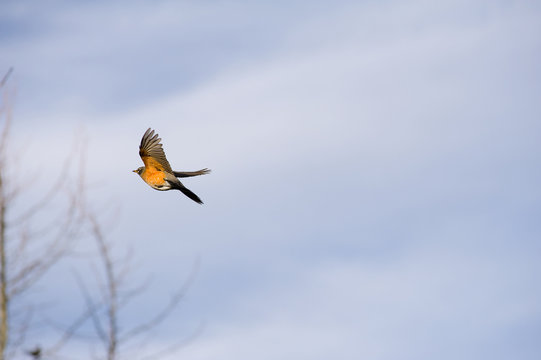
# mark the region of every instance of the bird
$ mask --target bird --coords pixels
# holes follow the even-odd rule
[[[38,346],[37,346],[32,350],[26,351],[26,353],[34,359],[41,359],[42,352],[40,347]]]
[[[139,175],[146,183],[154,189],[161,191],[174,190],[179,190],[185,195],[197,203],[203,204],[202,200],[194,193],[183,185],[177,178],[182,178],[208,174],[212,171],[208,167],[197,171],[185,172],[173,171],[166,157],[158,134],[149,127],[142,137],[139,149],[139,154],[145,166],[140,167],[132,171]]]

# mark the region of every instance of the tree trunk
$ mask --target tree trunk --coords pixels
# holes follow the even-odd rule
[[[8,306],[7,283],[7,278],[6,271],[7,267],[5,250],[6,251],[5,237],[6,231],[6,220],[5,222],[6,207],[4,193],[2,174],[0,172],[0,360],[4,360],[4,356],[7,344],[8,334]]]

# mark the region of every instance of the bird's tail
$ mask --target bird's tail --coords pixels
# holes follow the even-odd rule
[[[190,177],[194,176],[203,175],[207,174],[211,172],[211,170],[207,168],[202,169],[197,171],[187,172],[177,172],[173,171],[174,176],[178,178]]]
[[[200,204],[203,204],[202,200],[194,193],[190,190],[187,188],[183,186],[178,187],[178,189],[185,195],[194,201]]]

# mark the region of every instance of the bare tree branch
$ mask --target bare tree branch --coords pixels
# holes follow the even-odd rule
[[[7,268],[6,245],[6,217],[7,205],[5,195],[6,192],[5,187],[4,173],[0,170],[0,360],[4,360],[8,337],[8,304],[9,300],[7,286]],[[0,138],[0,169],[3,168],[5,159],[4,154],[6,142],[11,116],[10,110],[5,113],[6,120]],[[2,88],[12,70],[10,69],[0,84]],[[6,110],[2,109],[2,113]]]
[[[97,311],[100,307],[99,305],[95,305],[90,294],[87,289],[82,280],[77,276],[76,276],[78,284],[83,295],[86,305],[87,309],[86,313],[88,313],[92,321],[97,334],[104,344],[107,340],[107,335],[105,330],[102,325],[99,317]]]
[[[168,303],[148,320],[122,332],[119,326],[121,309],[138,295],[143,293],[147,287],[148,281],[128,290],[124,290],[128,281],[127,277],[130,271],[131,253],[120,260],[114,259],[112,245],[106,238],[96,217],[85,209],[91,233],[96,243],[98,255],[101,260],[102,272],[94,268],[95,277],[99,290],[99,301],[93,300],[87,288],[82,285],[82,279],[77,279],[87,305],[87,313],[94,324],[94,328],[105,350],[102,358],[114,360],[119,358],[121,349],[123,353],[127,348],[123,345],[148,334],[167,319],[185,296],[195,277],[199,267],[199,259],[196,259],[192,270],[188,277],[177,292],[172,295]],[[182,347],[190,340],[183,339],[155,353],[160,356]],[[97,311],[98,308],[105,311]],[[139,341],[140,347],[143,341]]]
[[[20,348],[24,343],[26,337],[27,331],[30,326],[30,323],[33,316],[33,310],[30,306],[26,311],[25,315],[18,329],[12,329],[12,333],[17,334],[15,338],[11,343],[11,350],[6,352],[6,358],[10,359],[13,358],[18,348]]]
[[[178,305],[181,300],[185,297],[187,291],[193,282],[197,273],[201,261],[197,258],[192,271],[186,281],[179,290],[178,292],[171,297],[167,305],[150,320],[139,325],[135,327],[123,334],[120,341],[123,341],[129,338],[137,336],[144,332],[148,332],[163,322]]]
[[[71,197],[64,212],[51,220],[47,210],[54,197],[66,188],[70,160],[69,156],[58,180],[42,199],[34,203],[17,217],[11,215],[8,222],[7,212],[13,208],[17,195],[25,188],[16,181],[12,184],[7,182],[13,171],[9,171],[14,162],[7,162],[8,146],[12,117],[12,110],[7,91],[2,89],[2,101],[0,105],[0,120],[4,120],[0,132],[0,360],[13,357],[23,345],[32,322],[32,312],[27,311],[26,316],[17,316],[13,304],[19,306],[25,302],[12,303],[14,299],[19,299],[23,293],[29,290],[57,263],[69,252],[71,244],[78,236],[84,218],[78,214],[78,197]],[[36,232],[30,225],[38,214],[45,214],[45,224]],[[3,88],[12,72],[12,67],[1,80],[0,88]]]
[[[113,263],[111,258],[110,249],[104,238],[100,228],[94,216],[89,214],[88,216],[94,236],[98,244],[100,256],[104,264],[104,268],[106,273],[107,289],[107,316],[109,324],[108,323],[107,356],[108,360],[112,360],[115,359],[118,340],[118,326],[117,322],[118,316],[118,300],[117,287],[118,283],[115,275]]]
[[[11,220],[10,223],[11,226],[15,226],[25,221],[27,221],[48,206],[53,199],[57,196],[62,189],[68,178],[68,171],[69,173],[71,159],[69,158],[65,160],[65,164],[62,166],[62,170],[56,181],[45,195],[41,200],[35,203],[28,209],[22,213],[16,218]]]
[[[153,353],[147,354],[137,359],[140,360],[153,360],[158,359],[169,354],[174,353],[183,348],[187,346],[191,343],[203,332],[205,325],[203,322],[199,326],[188,338],[179,340],[171,345]]]
[[[2,88],[5,84],[9,78],[12,73],[14,69],[13,67],[10,67],[7,72],[2,79],[2,81],[0,83],[0,88]]]

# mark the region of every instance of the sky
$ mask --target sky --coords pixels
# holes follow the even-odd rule
[[[149,353],[185,338],[187,345],[165,359],[205,360],[210,359],[538,359],[541,355],[541,239],[541,165],[541,37],[541,6],[535,1],[272,1],[148,1],[65,1],[4,1],[0,6],[0,72],[15,67],[9,83],[14,93],[10,150],[20,155],[20,170],[29,189],[17,206],[23,207],[48,188],[73,148],[84,147],[89,206],[99,214],[117,257],[132,249],[135,260],[133,281],[151,277],[150,289],[124,311],[121,324],[130,325],[167,302],[168,296],[189,278],[195,262],[199,267],[183,301],[165,324],[148,338]],[[140,138],[149,126],[160,133],[169,162],[175,170],[212,169],[212,174],[182,181],[206,203],[199,206],[177,192],[155,192],[130,171],[142,165],[138,152]],[[34,292],[48,301],[48,316],[67,324],[82,310],[82,296],[70,269],[85,272],[92,260],[77,258],[66,260],[47,274]],[[56,332],[43,325],[27,339],[26,347],[53,342]],[[69,346],[69,358],[91,359],[88,342],[77,338]],[[91,249],[92,241],[84,238],[77,247]],[[123,352],[125,358],[135,358],[128,347]],[[79,165],[76,159],[69,167],[74,173]]]

